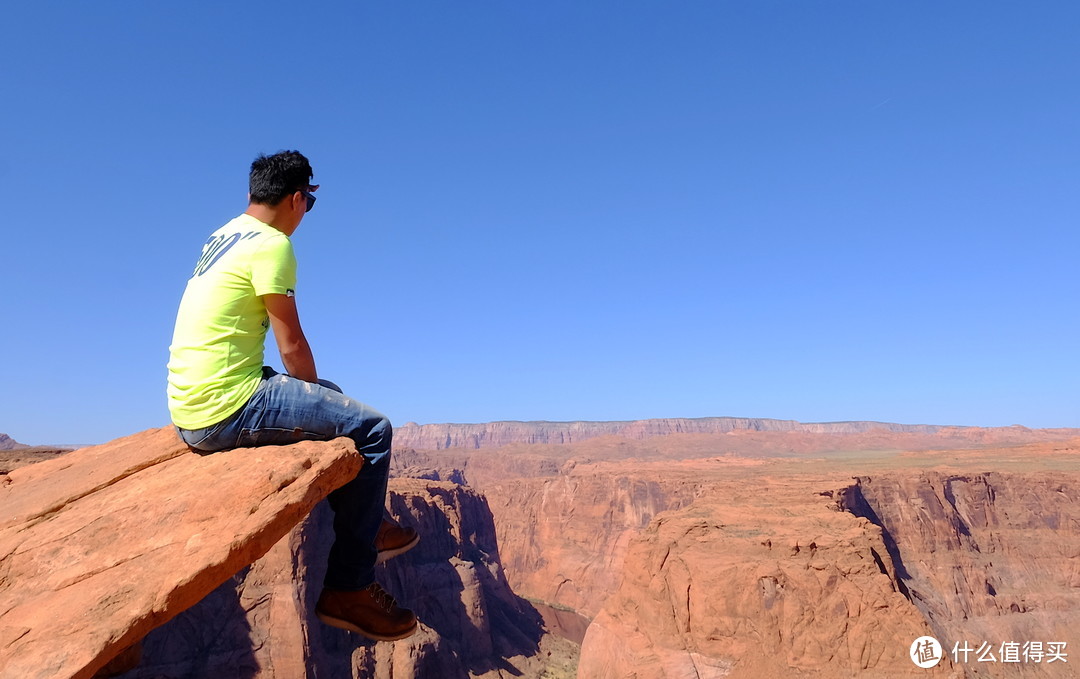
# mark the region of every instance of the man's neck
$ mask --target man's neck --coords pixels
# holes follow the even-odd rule
[[[282,232],[287,236],[291,236],[296,227],[275,206],[252,203],[250,203],[244,214],[251,216],[260,221]]]

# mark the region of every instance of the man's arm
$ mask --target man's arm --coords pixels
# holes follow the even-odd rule
[[[312,352],[300,325],[295,298],[281,294],[266,294],[263,298],[270,320],[284,367],[290,376],[310,382],[317,382],[317,375]]]

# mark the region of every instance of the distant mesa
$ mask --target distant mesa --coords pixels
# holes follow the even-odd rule
[[[536,421],[505,421],[480,424],[418,424],[411,422],[395,427],[395,443],[396,447],[427,450],[492,448],[515,444],[567,445],[606,436],[613,436],[634,440],[642,440],[674,434],[717,434],[774,433],[829,435],[863,435],[870,434],[968,437],[977,436],[1001,437],[1003,432],[1016,433],[1030,431],[1023,427],[986,428],[944,425],[904,424],[870,421],[853,421],[806,423],[790,420],[732,417],[710,417],[706,418],[671,418],[628,421],[584,421],[562,422]]]

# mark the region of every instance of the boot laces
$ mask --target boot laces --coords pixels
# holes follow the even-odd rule
[[[389,613],[396,604],[395,599],[388,593],[376,582],[369,585],[367,589],[376,603]]]

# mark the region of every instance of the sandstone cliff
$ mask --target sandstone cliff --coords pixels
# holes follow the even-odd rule
[[[4,679],[39,679],[87,678],[151,630],[195,603],[238,570],[261,556],[322,498],[356,474],[361,461],[350,442],[303,443],[271,449],[242,449],[205,457],[190,453],[171,426],[138,434],[16,470],[0,478],[0,675]]]
[[[837,510],[819,490],[831,482],[820,478],[808,483],[770,479],[756,484],[715,483],[686,508],[661,513],[628,546],[621,584],[589,627],[581,651],[580,676],[595,679],[670,677],[739,677],[948,676],[954,673],[947,661],[934,670],[919,670],[907,659],[908,645],[917,637],[931,633],[931,628],[899,588],[880,530],[869,521]]]
[[[938,638],[952,644],[966,642],[976,648],[986,641],[999,656],[1004,642],[1063,642],[1075,650],[1080,646],[1080,472],[1058,468],[1052,472],[932,472],[861,477],[840,498],[841,507],[882,527],[899,582],[908,598],[921,611]],[[1026,663],[1027,676],[1066,676],[1062,664]]]
[[[639,464],[630,469],[620,469],[618,465],[581,465],[573,465],[558,476],[514,480],[490,484],[484,489],[494,512],[497,532],[504,547],[505,563],[512,588],[522,595],[560,607],[568,607],[587,619],[597,614],[607,597],[613,592],[621,576],[627,545],[659,512],[690,504],[707,481],[698,474],[670,467],[662,471],[656,466],[646,471]]]

